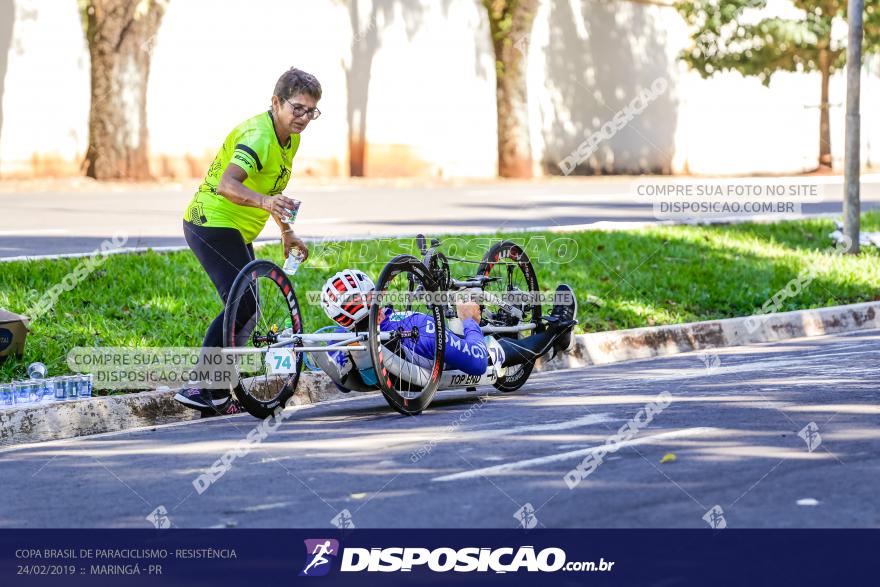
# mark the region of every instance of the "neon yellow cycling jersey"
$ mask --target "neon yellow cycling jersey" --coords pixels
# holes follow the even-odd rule
[[[258,208],[235,204],[217,192],[217,187],[228,164],[233,163],[245,170],[247,177],[243,183],[247,187],[259,193],[271,197],[282,193],[289,181],[292,162],[300,143],[300,134],[292,134],[286,146],[280,145],[274,129],[272,114],[268,111],[247,120],[235,128],[227,137],[210,167],[204,180],[185,211],[184,219],[198,226],[235,228],[240,231],[245,243],[250,243],[260,234],[269,216],[269,212]]]

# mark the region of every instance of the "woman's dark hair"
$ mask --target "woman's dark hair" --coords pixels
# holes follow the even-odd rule
[[[297,94],[306,94],[317,100],[321,100],[322,90],[321,85],[315,76],[294,67],[292,67],[281,75],[276,84],[274,91],[274,95],[283,100],[288,99]]]

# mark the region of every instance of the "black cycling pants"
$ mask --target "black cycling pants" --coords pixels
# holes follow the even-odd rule
[[[245,244],[240,232],[233,228],[201,227],[184,220],[183,227],[186,242],[208,274],[224,305],[234,280],[244,266],[254,259],[254,252],[252,244]],[[249,336],[253,326],[249,324],[256,313],[256,301],[252,293],[247,293],[239,303],[236,325],[236,333],[242,333],[241,337],[237,336],[236,346],[240,346]],[[223,325],[225,312],[221,311],[210,324],[203,341],[202,347],[223,347]]]
[[[543,331],[522,339],[503,337],[498,337],[497,340],[505,354],[505,358],[502,366],[512,366],[532,362],[537,358],[550,350],[551,344],[566,330],[557,325],[551,324]]]

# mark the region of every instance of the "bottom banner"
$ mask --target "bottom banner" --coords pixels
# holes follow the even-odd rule
[[[880,534],[877,530],[445,530],[262,530],[230,529],[226,530],[0,530],[0,585],[126,586],[312,584],[329,585],[542,585],[799,585],[842,584],[875,575]]]

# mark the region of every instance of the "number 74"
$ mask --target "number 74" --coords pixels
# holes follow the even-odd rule
[[[288,349],[274,349],[266,353],[266,359],[267,371],[271,374],[287,374],[295,372],[296,368],[296,360],[292,351]]]

